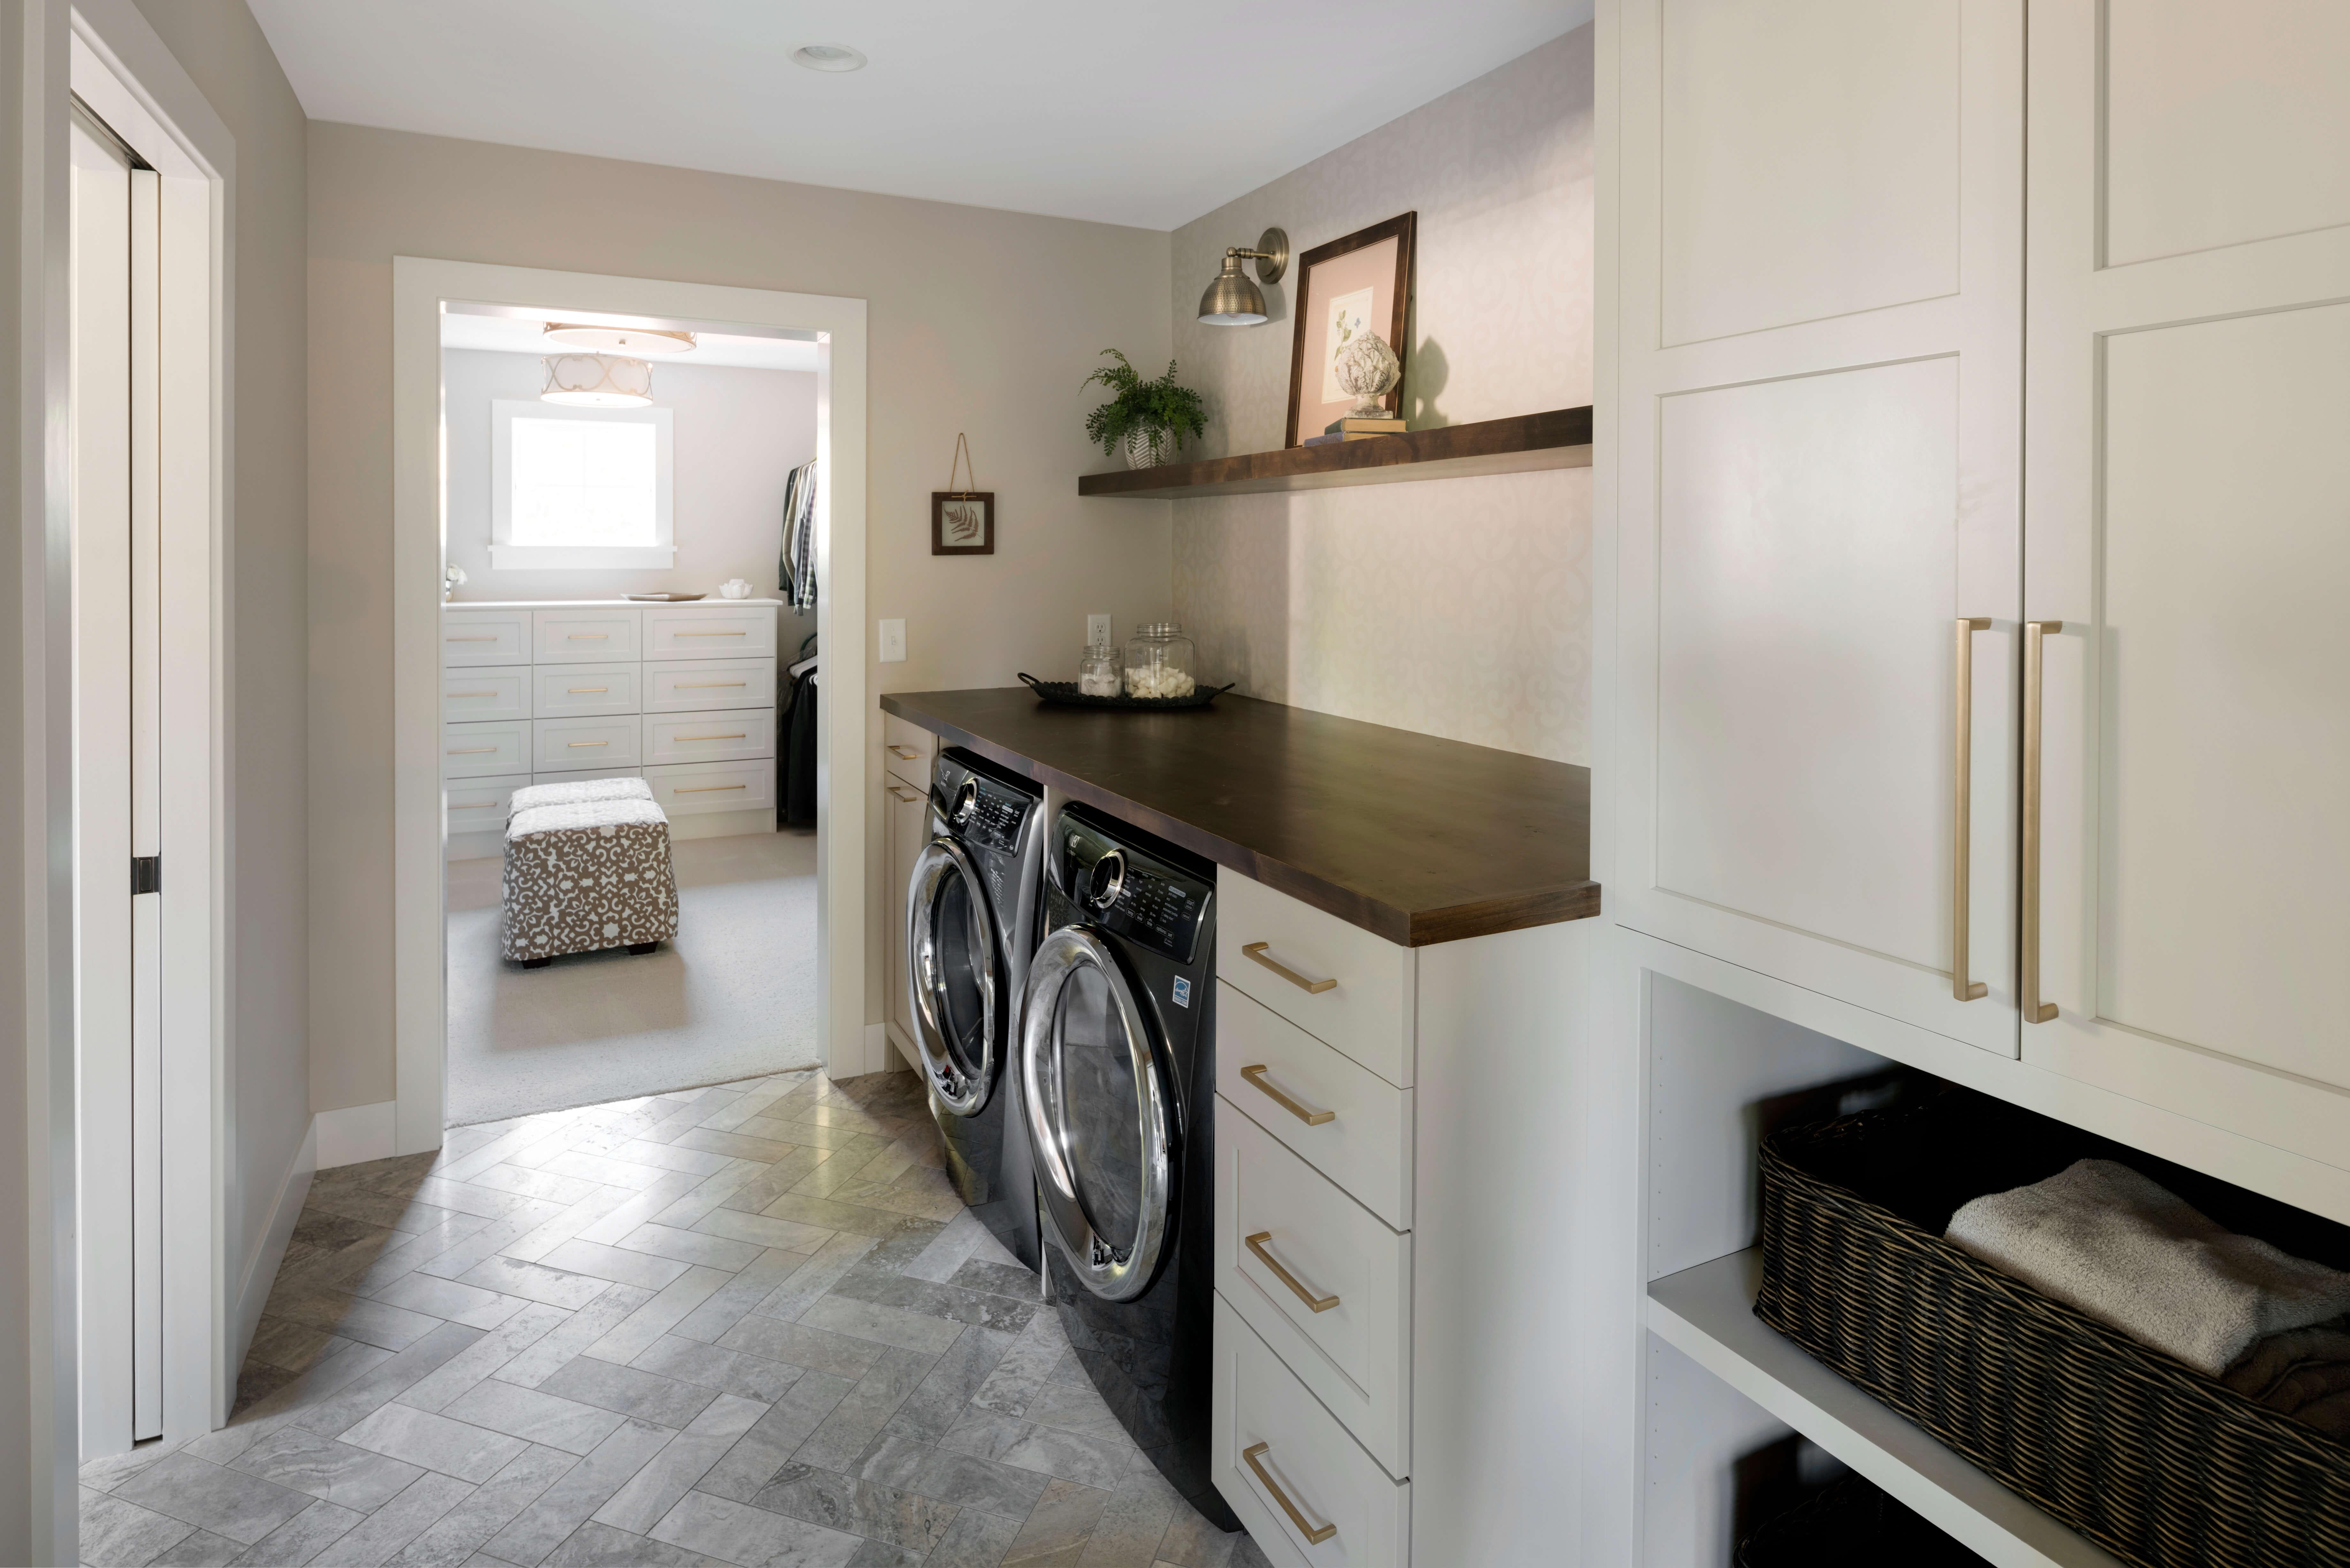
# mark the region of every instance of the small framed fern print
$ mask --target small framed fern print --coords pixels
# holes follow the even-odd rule
[[[995,548],[994,495],[993,492],[954,491],[932,493],[932,526],[931,553],[935,556],[993,555]]]

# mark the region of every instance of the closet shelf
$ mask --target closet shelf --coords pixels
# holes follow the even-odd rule
[[[1170,465],[1085,475],[1078,480],[1079,495],[1147,499],[1170,499],[1302,490],[1591,465],[1592,409],[1585,406],[1321,446],[1300,447]]]
[[[1712,1261],[1650,1283],[1645,1320],[1652,1332],[1966,1546],[2002,1568],[2126,1568],[2119,1560],[2036,1508],[1932,1437],[1825,1366],[1755,1316],[1752,1308],[1761,1275],[1761,1251],[1752,1250]]]

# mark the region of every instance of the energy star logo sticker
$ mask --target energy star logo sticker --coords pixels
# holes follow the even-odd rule
[[[1172,1001],[1175,1005],[1188,1009],[1190,1005],[1191,985],[1189,978],[1178,977],[1172,981]]]

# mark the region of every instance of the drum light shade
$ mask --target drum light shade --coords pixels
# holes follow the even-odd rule
[[[1276,284],[1284,274],[1290,250],[1284,231],[1268,227],[1254,249],[1227,248],[1220,271],[1201,296],[1198,318],[1203,324],[1237,326],[1263,324],[1267,318],[1264,298],[1256,283],[1250,280],[1242,270],[1243,260],[1255,259],[1258,276],[1265,285]]]
[[[685,331],[551,322],[546,325],[542,337],[548,345],[558,348],[640,357],[683,354],[698,347],[693,334]]]
[[[544,357],[541,400],[573,406],[599,407],[647,406],[652,403],[650,365],[642,359],[598,354],[565,354]]]

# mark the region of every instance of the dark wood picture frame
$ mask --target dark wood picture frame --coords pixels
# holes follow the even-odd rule
[[[1322,434],[1321,429],[1302,432],[1299,428],[1303,380],[1310,320],[1315,310],[1311,281],[1315,267],[1393,238],[1398,241],[1390,321],[1386,337],[1400,365],[1397,384],[1382,400],[1391,411],[1399,410],[1408,367],[1408,329],[1414,278],[1417,213],[1414,210],[1305,252],[1298,259],[1291,306],[1294,327],[1285,447],[1296,447],[1304,434]]]
[[[968,556],[993,555],[995,550],[996,528],[995,499],[993,492],[932,492],[931,555],[936,556]],[[949,529],[951,521],[960,534],[968,524],[949,515],[950,506],[966,509],[975,505],[978,509],[978,543],[950,543]]]

